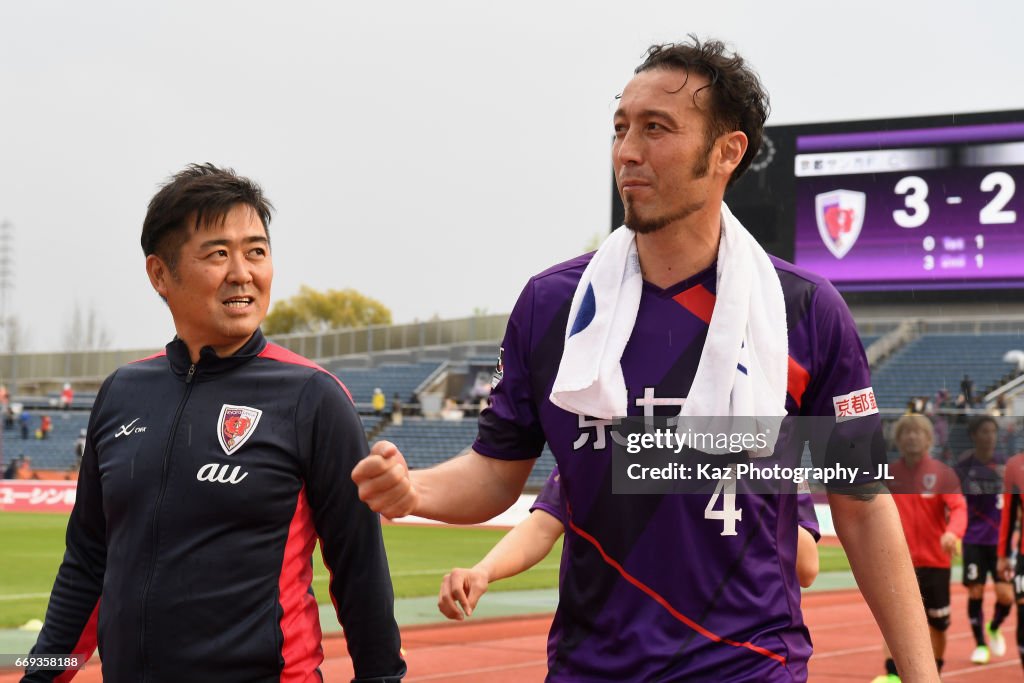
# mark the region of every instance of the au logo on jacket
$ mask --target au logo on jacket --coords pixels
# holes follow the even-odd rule
[[[262,414],[261,410],[245,406],[237,406],[224,404],[221,409],[217,424],[217,434],[218,440],[226,455],[230,455],[239,449],[249,438],[255,430]]]
[[[240,483],[248,476],[248,472],[241,471],[240,466],[236,465],[232,470],[228,464],[209,463],[201,467],[197,474],[197,480],[213,483],[236,484]]]

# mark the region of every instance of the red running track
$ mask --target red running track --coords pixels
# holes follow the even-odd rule
[[[551,615],[410,627],[403,630],[403,642],[409,667],[406,683],[433,681],[449,683],[466,683],[483,680],[489,683],[529,683],[543,681],[546,670],[546,636]],[[867,682],[882,671],[881,637],[866,605],[857,591],[811,592],[804,595],[803,610],[816,648],[810,664],[810,682],[817,683]],[[943,680],[999,683],[1024,680],[1014,641],[1016,613],[1002,626],[1008,647],[1007,655],[983,666],[972,665],[968,659],[974,645],[967,623],[965,591],[961,585],[953,585],[953,624],[950,630]],[[326,681],[348,681],[352,675],[351,663],[345,650],[343,637],[330,637],[325,642],[326,659],[322,668]],[[74,679],[78,683],[97,683],[101,681],[98,664],[92,663]],[[993,595],[990,587],[985,604],[986,616],[991,616]],[[0,674],[0,683],[14,683],[18,676]]]

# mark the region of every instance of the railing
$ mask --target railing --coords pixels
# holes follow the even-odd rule
[[[878,362],[887,357],[894,351],[920,336],[921,320],[903,320],[891,331],[887,333],[873,343],[866,351],[869,367],[874,368]]]
[[[318,361],[353,355],[378,353],[475,342],[495,343],[501,340],[508,320],[508,313],[447,320],[435,320],[395,325],[343,329],[314,334],[275,335],[272,340],[296,353]],[[155,354],[159,348],[109,351],[82,351],[14,354],[0,354],[0,381],[27,394],[37,394],[58,389],[63,382],[68,381],[83,389],[97,384],[120,365]],[[1024,333],[1024,316],[1016,315],[1011,317],[987,316],[965,318],[932,318],[916,321],[899,318],[867,318],[857,323],[862,332],[870,333],[874,330],[890,330],[872,346],[868,359],[884,357],[904,332],[899,332],[903,326],[918,324],[918,332],[975,334],[992,333]]]
[[[109,374],[119,366],[155,354],[159,349],[139,349],[135,350],[54,352],[46,353],[0,354],[0,376],[13,392],[13,384],[29,392],[44,393],[49,389],[58,388],[62,381],[86,380],[93,383]]]
[[[1024,385],[1024,373],[1003,384],[984,396],[983,401],[986,406],[994,402],[1001,396],[1011,397],[1019,393]]]
[[[301,355],[319,361],[350,355],[375,353],[474,342],[499,342],[503,336],[508,318],[507,313],[448,320],[435,320],[397,325],[339,329],[315,334],[273,335],[273,341]],[[0,381],[14,391],[31,394],[56,390],[64,382],[71,382],[80,388],[95,385],[121,365],[152,355],[162,349],[138,349],[134,350],[0,354]]]
[[[450,320],[439,320],[387,326],[374,326],[362,328],[350,328],[314,334],[275,335],[273,341],[301,355],[316,359],[327,359],[350,355],[441,346],[459,343],[496,341],[502,338],[508,318],[507,313]]]
[[[921,325],[920,332],[925,333],[964,334],[1006,333],[1024,333],[1024,315],[1013,314],[1011,315],[981,315],[966,317],[959,316],[918,318],[914,319]],[[890,324],[899,324],[909,319],[904,318],[858,318],[858,329],[869,334],[873,329],[886,326]]]
[[[421,382],[417,386],[413,391],[414,394],[418,395],[432,386],[444,374],[448,373],[450,362],[448,361],[444,361]]]

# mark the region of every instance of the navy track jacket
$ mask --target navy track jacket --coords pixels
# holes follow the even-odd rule
[[[44,624],[33,654],[90,653],[98,642],[105,682],[320,681],[323,656],[317,606],[311,588],[313,547],[318,537],[331,575],[330,594],[346,636],[357,681],[398,682],[405,672],[393,609],[393,594],[378,516],[360,501],[349,473],[368,450],[363,428],[348,393],[336,378],[304,358],[266,341],[259,330],[235,355],[221,359],[204,347],[199,362],[192,365],[185,343],[176,339],[159,355],[121,367],[105,380],[91,413],[76,502],[67,529],[67,549],[52,592]],[[74,671],[28,673],[23,681],[68,680]]]

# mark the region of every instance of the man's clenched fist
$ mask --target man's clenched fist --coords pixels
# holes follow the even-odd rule
[[[352,478],[358,487],[359,496],[371,509],[389,519],[401,517],[411,514],[415,510],[418,503],[418,495],[413,485],[405,458],[393,443],[386,441],[379,441],[373,445],[368,456],[358,463],[352,472]]]

